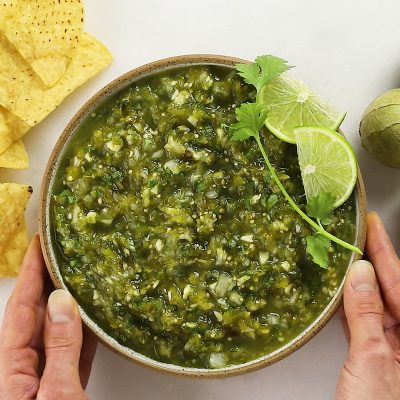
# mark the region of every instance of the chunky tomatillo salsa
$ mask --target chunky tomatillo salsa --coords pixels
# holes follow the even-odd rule
[[[306,254],[306,236],[312,233],[309,226],[293,211],[271,179],[255,142],[232,142],[227,127],[236,122],[235,107],[244,102],[254,100],[255,92],[230,68],[195,65],[189,67],[169,69],[136,82],[101,105],[83,122],[64,156],[63,166],[59,168],[59,185],[54,188],[53,217],[55,236],[60,251],[59,264],[65,282],[85,310],[106,332],[122,344],[159,361],[197,368],[219,368],[246,362],[276,350],[307,328],[328,304],[342,280],[351,255],[349,251],[331,244],[329,270],[323,270],[312,263]],[[304,208],[306,202],[297,160],[296,147],[281,141],[265,130],[263,140],[280,179],[291,196]],[[355,204],[352,196],[344,205],[335,210],[334,217],[327,230],[352,243],[355,235]]]

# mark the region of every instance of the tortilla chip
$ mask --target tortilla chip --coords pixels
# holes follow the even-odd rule
[[[46,88],[41,81],[33,72],[29,66],[15,50],[3,35],[0,35],[0,104],[19,117],[32,127],[41,121],[63,101],[72,91],[98,73],[108,65],[113,58],[104,45],[88,34],[83,32],[73,58],[61,80],[54,87]]]
[[[14,277],[18,275],[20,268],[21,263],[26,252],[28,245],[28,237],[27,233],[26,224],[24,219],[10,237],[9,241],[6,244],[4,249],[0,255],[0,277]]]
[[[30,127],[27,123],[22,120],[0,105],[0,154],[7,150],[12,144],[23,136],[27,132]]]
[[[18,227],[23,223],[26,206],[32,192],[32,188],[30,186],[13,183],[1,183],[0,188],[0,254],[4,254],[7,245]]]
[[[72,57],[74,50],[77,46],[79,38],[83,30],[83,6],[80,0],[60,0],[56,1],[42,0],[29,1],[23,0],[3,0],[0,5],[0,29],[44,83],[49,87],[53,86],[63,76]]]
[[[4,152],[0,154],[0,167],[4,168],[21,169],[25,169],[29,167],[29,158],[25,147],[22,141],[18,140],[13,144]]]

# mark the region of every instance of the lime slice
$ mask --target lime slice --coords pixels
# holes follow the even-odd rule
[[[305,191],[307,199],[309,199],[324,191],[329,192],[336,198],[335,207],[337,207],[345,202],[352,192],[356,182],[357,174],[357,163],[355,155],[351,146],[344,137],[332,129],[317,127],[300,127],[294,129],[295,137],[297,145],[298,158]]]
[[[296,143],[294,132],[294,128],[301,126],[317,126],[326,127],[336,130],[343,121],[345,114],[341,114],[319,96],[315,94],[302,82],[285,74],[278,77],[262,88],[258,96],[258,101],[265,105],[268,111],[267,118],[265,124],[272,133],[282,140],[291,143]]]

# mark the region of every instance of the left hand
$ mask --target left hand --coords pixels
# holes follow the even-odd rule
[[[15,288],[7,304],[2,327],[0,333],[0,399],[5,400],[35,399],[80,400],[87,399],[84,389],[88,382],[97,342],[89,332],[83,331],[77,304],[68,292],[61,290],[56,290],[49,296],[51,285],[45,266],[40,247],[39,237],[35,236],[22,263],[20,275]]]

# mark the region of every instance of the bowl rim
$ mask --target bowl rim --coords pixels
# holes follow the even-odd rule
[[[93,109],[109,97],[138,80],[161,70],[192,65],[218,65],[231,67],[238,63],[248,63],[249,61],[235,57],[212,54],[190,54],[161,59],[141,66],[131,70],[118,77],[98,91],[80,107],[63,131],[57,141],[50,156],[45,170],[40,192],[38,217],[40,241],[45,262],[52,281],[55,287],[68,290],[60,273],[52,247],[49,220],[49,208],[51,196],[51,189],[56,171],[65,146],[73,136],[77,127]],[[302,332],[283,346],[268,354],[245,363],[217,369],[183,367],[154,360],[119,343],[109,335],[88,316],[82,307],[78,305],[83,323],[107,347],[125,358],[158,371],[183,376],[203,378],[224,377],[250,372],[272,364],[286,357],[304,345],[322,329],[332,317],[341,303],[344,283],[351,263],[362,257],[357,254],[353,253],[343,279],[334,296],[317,318]],[[366,219],[367,207],[365,189],[359,168],[355,191],[356,205],[356,238],[355,243],[359,248],[364,249],[366,235]]]

